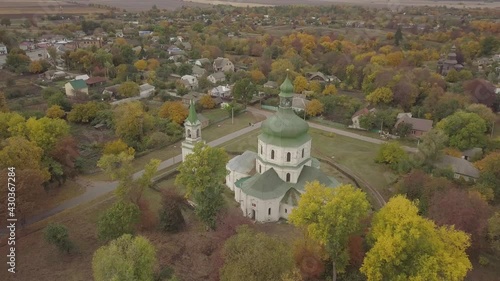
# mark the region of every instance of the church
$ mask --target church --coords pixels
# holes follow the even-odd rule
[[[275,222],[281,218],[287,219],[293,208],[297,206],[301,194],[305,192],[304,187],[307,183],[316,180],[329,187],[336,187],[340,183],[334,178],[328,176],[321,171],[319,161],[311,156],[311,137],[308,133],[309,127],[308,123],[296,115],[292,109],[293,89],[292,81],[287,77],[280,87],[280,101],[277,113],[265,120],[261,127],[261,133],[258,137],[258,152],[246,151],[230,160],[227,165],[228,174],[226,178],[226,184],[234,193],[235,200],[239,202],[243,215],[259,222]]]

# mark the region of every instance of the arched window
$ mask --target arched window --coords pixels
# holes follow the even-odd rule
[[[302,150],[302,158],[304,158],[304,147]]]
[[[291,160],[291,154],[289,151],[287,154],[287,162],[290,162]]]
[[[187,131],[187,136],[185,137],[191,138],[191,131],[189,128]]]
[[[262,169],[260,168],[262,168],[260,164],[259,167],[259,173],[262,173]]]
[[[268,211],[268,215],[271,215],[271,208],[269,208]]]
[[[285,214],[287,214],[287,209],[285,207]]]
[[[263,152],[263,147],[261,144],[260,149],[260,153],[262,156]]]
[[[271,150],[271,159],[274,159],[275,155],[275,154],[274,150]]]
[[[200,129],[197,129],[197,132],[196,137],[199,138],[200,136]]]
[[[286,182],[290,182],[290,173],[287,173],[286,176]]]

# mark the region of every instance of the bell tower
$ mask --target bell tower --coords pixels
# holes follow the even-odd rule
[[[201,123],[198,118],[196,113],[195,106],[193,101],[190,102],[189,114],[187,118],[184,123],[185,131],[185,139],[182,143],[182,158],[183,162],[188,154],[192,153],[194,147],[196,143],[202,141],[201,134]]]

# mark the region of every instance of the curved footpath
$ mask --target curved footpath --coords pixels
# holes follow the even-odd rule
[[[86,188],[85,192],[78,196],[64,202],[52,209],[26,220],[25,226],[40,221],[63,211],[91,201],[116,189],[118,182],[116,181],[111,182],[101,181],[92,181],[80,178],[78,178],[77,182]],[[377,144],[381,144],[386,141],[364,136],[363,136],[350,132],[337,129],[314,123],[308,122],[310,127],[313,128],[364,141]],[[234,132],[208,143],[211,146],[217,146],[260,128],[263,122],[260,122],[253,125]],[[182,155],[179,155],[161,162],[157,170],[162,170],[174,166],[182,161]],[[267,116],[273,115],[273,112],[263,110],[251,107],[246,108],[250,112]],[[141,176],[145,172],[142,170],[133,174],[133,178],[135,179]],[[403,147],[410,152],[416,152],[417,148]],[[379,193],[377,197],[381,197]],[[376,190],[374,192],[378,193]]]

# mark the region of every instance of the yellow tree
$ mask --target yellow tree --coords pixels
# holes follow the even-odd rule
[[[128,81],[121,84],[118,89],[118,93],[123,97],[131,97],[139,95],[140,91],[139,85],[136,83],[132,81]]]
[[[188,110],[186,106],[180,101],[168,101],[163,104],[158,113],[158,116],[162,118],[168,118],[174,122],[178,124],[182,124],[184,122],[188,115]]]
[[[139,71],[143,71],[148,67],[148,63],[144,60],[139,60],[134,63],[134,67]]]
[[[127,145],[123,140],[119,139],[117,140],[106,143],[103,150],[103,154],[110,154],[117,155],[121,153],[121,152],[125,152],[128,154],[133,156],[135,154],[135,150]]]
[[[255,84],[263,84],[261,83],[265,82],[266,77],[265,76],[260,70],[256,69],[250,71],[250,77]]]
[[[305,111],[308,116],[316,116],[324,112],[324,105],[317,99],[313,99],[307,105],[306,104]]]
[[[348,244],[349,236],[361,230],[361,225],[360,221],[367,216],[370,206],[365,193],[351,185],[343,185],[332,188],[330,188],[316,181],[306,184],[305,192],[301,197],[297,206],[291,213],[288,220],[295,225],[304,227],[308,235],[322,244],[332,260],[333,272],[333,280],[336,280],[337,271],[343,272],[348,263],[349,257]]]
[[[203,108],[207,109],[211,109],[215,107],[215,102],[213,98],[210,95],[206,94],[207,95],[204,95],[200,98],[199,102],[202,106]]]
[[[28,71],[29,69],[30,73],[38,73],[42,72],[43,68],[43,67],[40,61],[38,60],[34,61],[32,61],[29,66]]]
[[[391,89],[386,87],[380,87],[382,88],[378,88],[366,96],[366,100],[371,103],[374,104],[384,103],[387,104],[393,101],[393,93]]]
[[[156,59],[150,59],[147,61],[148,67],[147,65],[148,70],[155,71],[156,71],[156,70],[160,65],[159,61]]]
[[[472,266],[465,251],[470,246],[470,240],[468,235],[449,226],[437,227],[434,222],[420,216],[418,206],[403,196],[399,195],[392,198],[374,217],[369,235],[369,241],[372,247],[366,256],[360,271],[367,276],[367,281],[398,280],[417,280],[436,281],[441,280],[456,281],[463,280]]]
[[[322,93],[324,95],[333,95],[337,94],[338,91],[337,90],[335,86],[336,85],[330,84],[327,86],[326,86]]]
[[[65,113],[59,105],[52,105],[51,107],[47,109],[46,113],[46,117],[53,118],[60,118],[64,117]]]
[[[305,90],[306,90],[308,86],[308,82],[306,78],[304,76],[300,75],[294,79],[294,91],[297,93],[301,93]]]
[[[315,93],[319,94],[320,92],[321,94],[322,88],[321,84],[317,81],[311,81],[309,84],[309,90],[314,92]]]

